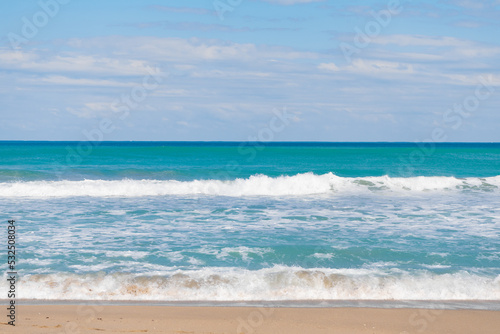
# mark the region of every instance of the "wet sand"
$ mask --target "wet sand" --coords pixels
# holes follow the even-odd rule
[[[281,333],[294,334],[325,333],[395,333],[399,334],[422,333],[469,333],[499,333],[500,323],[500,311],[466,310],[385,309],[373,308],[294,308],[220,307],[149,306],[139,305],[135,306],[101,305],[19,305],[16,310],[16,327],[8,325],[5,320],[1,320],[0,333],[132,333],[223,334],[227,333],[245,334],[249,333],[262,334],[274,334]],[[9,320],[5,315],[3,319]]]

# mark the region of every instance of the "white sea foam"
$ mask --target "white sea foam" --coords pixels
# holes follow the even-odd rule
[[[315,253],[312,255],[314,258],[323,259],[330,259],[334,257],[334,254],[328,253]]]
[[[234,268],[207,268],[196,271],[177,271],[169,273],[157,273],[147,276],[140,276],[136,274],[118,273],[106,275],[102,273],[92,274],[60,274],[24,275],[19,278],[22,288],[19,292],[19,297],[36,299],[117,300],[199,301],[205,301],[300,300],[494,300],[500,300],[500,277],[486,277],[464,272],[437,275],[426,271],[411,274],[403,271],[387,272],[376,270],[306,269],[294,267],[275,266],[271,268],[252,271]],[[0,288],[6,289],[6,279],[3,279]]]
[[[210,195],[233,196],[298,196],[318,194],[336,194],[381,191],[410,193],[415,192],[419,193],[429,191],[451,191],[470,190],[498,192],[500,187],[500,176],[484,178],[422,177],[401,178],[384,176],[380,177],[362,177],[354,178],[340,177],[330,173],[319,175],[311,173],[305,173],[292,176],[271,177],[263,175],[255,175],[245,179],[225,180],[200,180],[188,181],[166,180],[94,180],[72,181],[39,181],[0,183],[0,197],[33,197],[37,198],[81,196],[104,197],[114,196],[126,197],[176,195]]]
[[[271,248],[257,248],[253,247],[251,248],[244,246],[239,246],[237,247],[226,247],[222,249],[217,253],[216,258],[220,259],[224,259],[229,257],[233,255],[241,256],[243,261],[249,260],[250,254],[261,257],[265,254],[274,252]]]
[[[128,250],[130,251],[104,251],[104,254],[108,257],[129,257],[134,259],[135,260],[145,258],[150,253],[142,251],[132,251]],[[98,252],[94,252],[98,254],[100,253]]]

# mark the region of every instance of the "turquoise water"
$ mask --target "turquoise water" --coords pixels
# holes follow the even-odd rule
[[[322,143],[140,143],[136,142],[102,143],[97,147],[82,143],[0,142],[0,211],[5,220],[14,218],[17,222],[19,255],[20,297],[35,299],[139,300],[173,301],[338,300],[429,300],[500,301],[500,144]]]
[[[272,176],[291,175],[308,172],[323,174],[330,172],[343,177],[384,176],[435,176],[480,177],[497,176],[500,169],[499,144],[419,144],[401,143],[397,144],[375,143],[279,143],[256,144],[247,143],[133,142],[104,143],[97,147],[73,142],[62,143],[38,142],[1,142],[0,147],[0,181],[7,182],[15,180],[28,181],[32,180],[130,179],[189,180],[213,178],[217,179],[244,178],[257,174]]]

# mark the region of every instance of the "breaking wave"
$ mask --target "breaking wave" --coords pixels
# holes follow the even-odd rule
[[[72,181],[41,181],[0,183],[0,197],[64,197],[81,196],[104,197],[110,196],[127,197],[177,195],[263,196],[299,196],[319,194],[334,194],[368,192],[380,191],[401,193],[443,191],[462,191],[466,190],[498,192],[500,188],[500,176],[481,178],[462,178],[433,176],[429,177],[418,177],[402,178],[385,176],[377,177],[360,177],[354,178],[340,177],[330,173],[319,175],[311,173],[304,173],[291,176],[270,177],[265,175],[255,175],[245,179],[223,180],[198,180],[188,181],[166,180],[94,180]]]
[[[270,268],[253,271],[237,268],[206,268],[201,270],[185,271],[180,270],[167,274],[149,275],[122,273],[106,274],[102,273],[82,274],[62,273],[52,274],[22,275],[19,280],[23,287],[18,297],[28,299],[83,300],[145,300],[168,301],[226,301],[333,300],[500,300],[500,276],[494,277],[481,276],[464,271],[446,274],[437,274],[424,271],[410,273],[402,271],[386,272],[364,269],[305,269],[298,267],[275,266]],[[8,284],[4,278],[2,285]]]

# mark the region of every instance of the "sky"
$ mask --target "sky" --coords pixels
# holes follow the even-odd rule
[[[59,0],[21,1],[7,0],[0,3],[0,140],[43,140],[112,141],[116,140],[247,141],[461,141],[500,142],[500,0],[387,1],[297,0],[105,0],[101,1]]]

